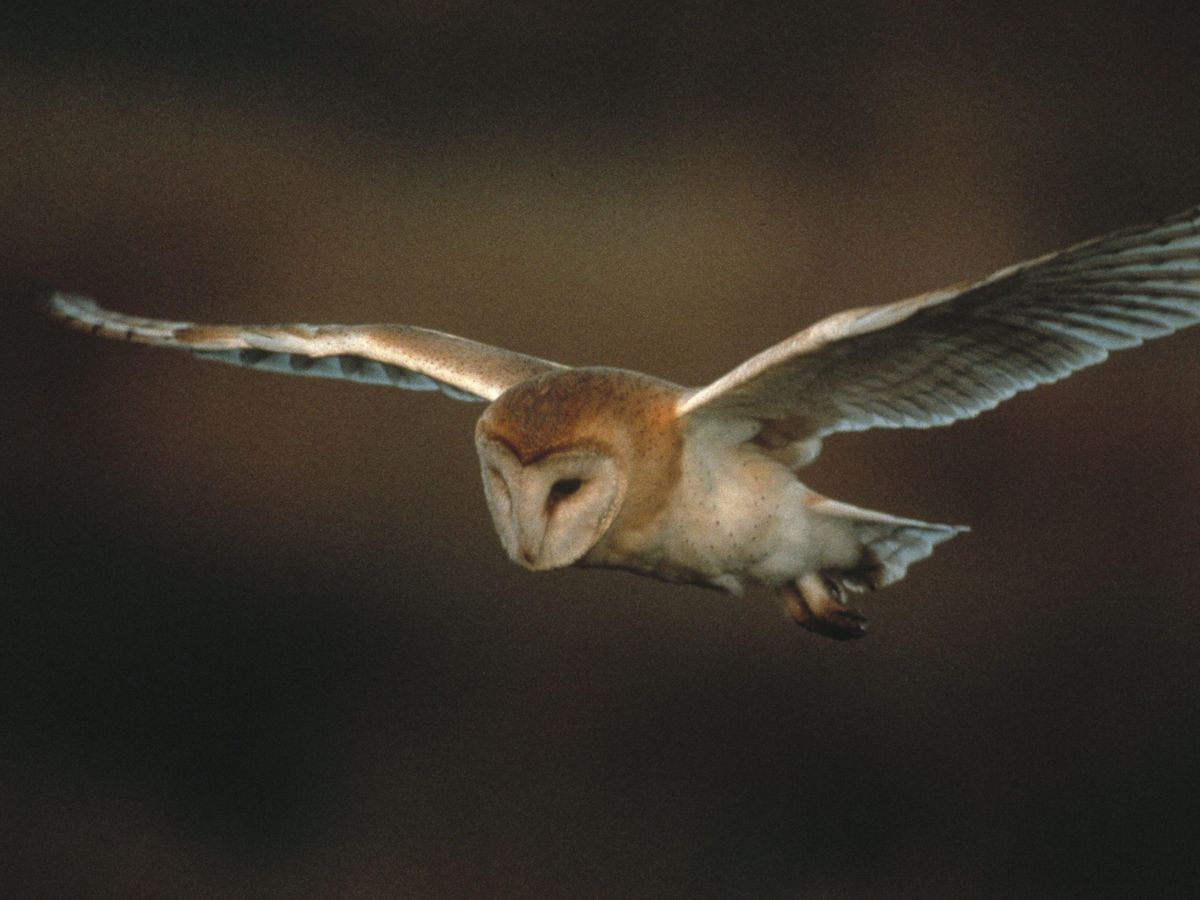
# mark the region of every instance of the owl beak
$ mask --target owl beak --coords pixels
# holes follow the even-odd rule
[[[518,553],[520,558],[516,562],[531,571],[539,571],[550,568],[541,563],[541,542],[530,536],[520,541]]]
[[[536,562],[540,545],[539,535],[533,533],[527,523],[523,522],[521,516],[514,514],[510,526],[515,539],[515,545],[510,552],[510,556],[514,562],[523,567],[530,570],[536,569]]]
[[[543,542],[545,538],[544,530],[524,528],[518,531],[518,558],[514,561],[531,571],[541,571],[551,567],[544,566],[543,555]]]

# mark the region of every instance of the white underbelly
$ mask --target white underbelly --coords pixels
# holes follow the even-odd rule
[[[709,479],[709,490],[682,494],[667,512],[658,540],[652,542],[644,559],[650,573],[669,580],[705,583],[738,594],[754,584],[774,588],[810,572],[852,561],[857,553],[853,537],[845,523],[816,513],[810,507],[810,492],[785,468],[759,456],[724,479]]]

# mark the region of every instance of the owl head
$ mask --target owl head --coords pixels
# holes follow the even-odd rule
[[[547,570],[575,564],[599,543],[627,510],[632,495],[639,498],[650,480],[646,477],[661,456],[662,429],[655,424],[673,422],[675,395],[654,378],[612,369],[575,369],[546,374],[512,387],[491,404],[477,423],[476,440],[487,502],[503,546],[512,560],[530,570]]]

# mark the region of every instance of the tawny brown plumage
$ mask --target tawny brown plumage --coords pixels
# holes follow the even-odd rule
[[[60,292],[49,297],[50,312],[70,325],[102,336],[189,350],[198,356],[266,370],[397,386],[490,402],[476,424],[476,439],[487,501],[502,544],[514,562],[534,570],[576,565],[623,568],[671,581],[704,585],[737,593],[754,584],[777,589],[797,623],[838,639],[864,634],[866,620],[846,604],[846,592],[883,587],[905,576],[908,567],[963,529],[864,510],[822,497],[800,484],[795,471],[819,454],[822,437],[876,427],[932,427],[972,417],[1020,391],[1061,378],[1118,350],[1200,321],[1200,211],[1194,209],[1151,226],[1133,228],[997,272],[979,282],[832,316],[748,360],[702,389],[687,389],[641,373],[601,368],[575,369],[426,329],[400,325],[207,326],[127,316],[102,310],[89,300]]]

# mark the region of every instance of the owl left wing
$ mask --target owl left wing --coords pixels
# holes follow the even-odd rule
[[[832,316],[757,355],[708,386],[684,395],[677,412],[694,419],[757,420],[789,442],[878,427],[933,427],[972,417],[1021,391],[1062,378],[1080,368],[1103,361],[1110,351],[1131,347],[1200,321],[1200,211],[1199,207],[1150,226],[1132,228],[1002,270],[974,284],[937,291],[887,305],[851,310]]]
[[[55,291],[46,300],[51,315],[80,330],[107,337],[182,349],[204,358],[281,373],[336,378],[417,390],[438,390],[459,400],[493,400],[513,385],[546,372],[564,368],[558,364],[432,330],[406,325],[203,325],[130,316],[105,310],[83,297]]]

